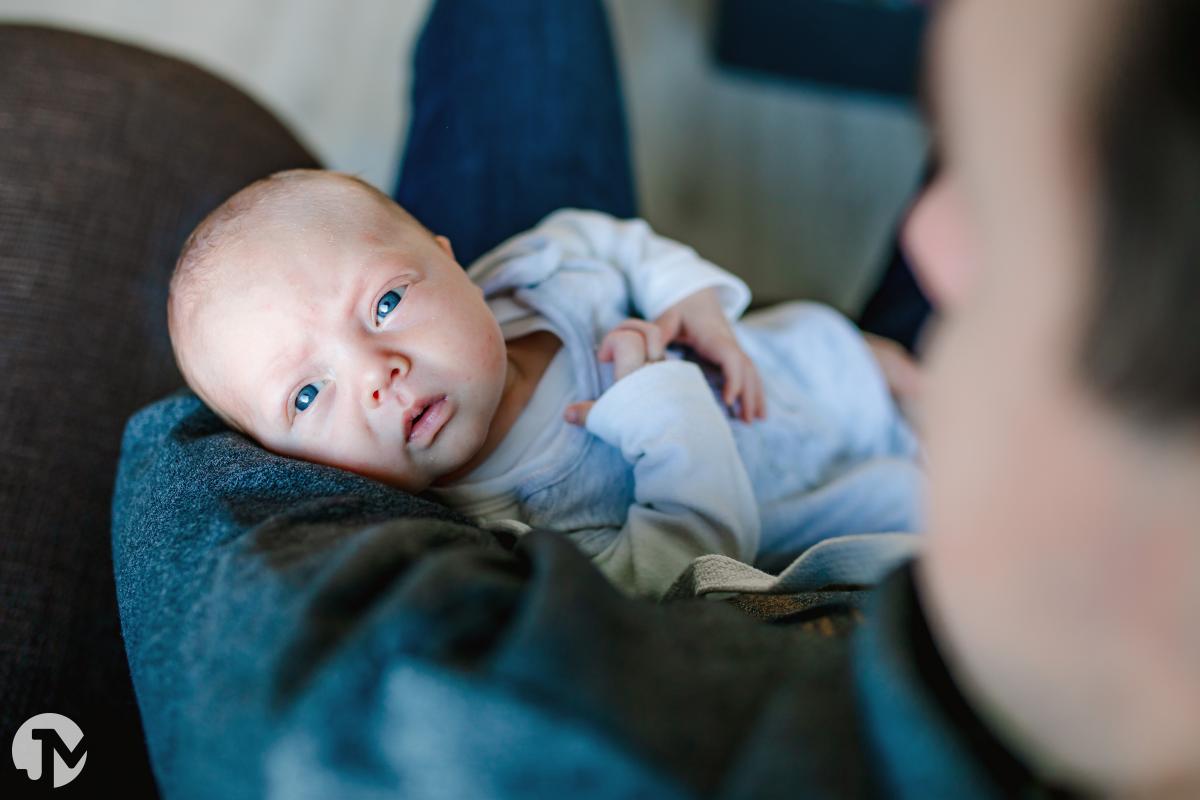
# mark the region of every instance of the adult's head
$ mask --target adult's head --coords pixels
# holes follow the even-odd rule
[[[230,425],[280,454],[344,468],[416,493],[469,462],[484,443],[508,376],[506,352],[500,328],[477,287],[455,260],[447,239],[436,237],[381,192],[348,175],[318,170],[292,170],[261,179],[238,192],[202,221],[183,247],[172,282],[167,311],[171,340],[182,374],[199,396]]]
[[[1191,0],[951,0],[942,7],[928,56],[943,175],[912,212],[904,236],[922,281],[945,311],[929,342],[926,414],[931,482],[929,551],[919,573],[935,630],[964,689],[1020,751],[1049,773],[1107,791],[1200,791],[1200,316],[1200,6]]]

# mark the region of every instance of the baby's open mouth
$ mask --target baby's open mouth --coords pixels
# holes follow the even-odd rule
[[[437,433],[446,421],[447,411],[446,399],[444,395],[427,401],[410,420],[408,435],[405,439],[409,442],[431,440]]]

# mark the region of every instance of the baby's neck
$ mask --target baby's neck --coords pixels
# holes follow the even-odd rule
[[[478,452],[464,464],[452,472],[442,476],[433,482],[433,486],[443,486],[453,483],[468,474],[485,461],[504,439],[528,403],[548,365],[561,346],[561,340],[550,331],[538,331],[507,342],[507,371],[504,389],[484,442]]]

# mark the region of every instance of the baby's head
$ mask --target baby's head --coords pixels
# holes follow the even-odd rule
[[[499,326],[478,288],[455,260],[448,240],[435,236],[383,193],[350,175],[320,170],[290,170],[256,181],[232,196],[200,223],[185,242],[172,278],[168,302],[168,327],[177,363],[187,383],[225,422],[275,453],[351,470],[415,493],[466,463],[483,445],[507,380],[506,350]]]

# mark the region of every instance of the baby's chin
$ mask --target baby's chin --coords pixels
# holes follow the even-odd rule
[[[417,470],[407,471],[398,471],[395,465],[384,465],[360,462],[355,463],[329,458],[323,458],[321,454],[275,446],[248,432],[246,436],[264,449],[281,457],[346,471],[410,493],[416,494],[428,487],[433,478]]]
[[[467,437],[462,447],[458,450],[456,458],[448,459],[446,463],[453,463],[448,469],[445,465],[434,474],[430,476],[424,488],[442,488],[446,486],[453,485],[480,465],[476,458],[486,442],[487,430],[483,429],[477,436]]]
[[[311,461],[351,472],[411,494],[419,494],[429,487],[432,482],[432,476],[411,472],[401,473],[394,470],[372,467],[349,466],[344,464],[325,463],[315,459],[305,459]]]
[[[430,487],[432,482],[428,477],[400,476],[389,475],[376,477],[382,482],[387,484],[392,487],[411,494],[420,494]]]
[[[485,443],[490,426],[470,423],[468,414],[453,417],[428,450],[411,449],[405,464],[389,463],[386,455],[377,452],[362,460],[323,458],[321,453],[302,449],[292,450],[285,445],[278,449],[251,432],[244,435],[276,455],[345,470],[412,494],[418,494],[430,488],[452,484],[477,466],[471,463]]]
[[[369,476],[393,487],[412,494],[418,494],[430,488],[438,488],[452,484],[462,477],[470,469],[474,469],[474,465],[470,465],[468,470],[464,470],[483,443],[471,448],[466,448],[467,456],[448,459],[444,459],[445,453],[438,454],[444,456],[425,468],[402,473],[392,471]]]

